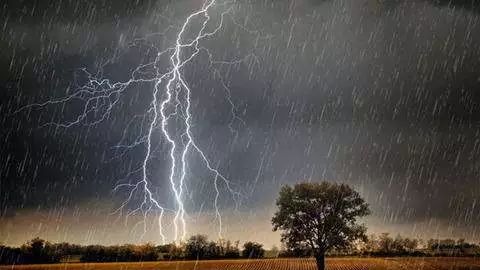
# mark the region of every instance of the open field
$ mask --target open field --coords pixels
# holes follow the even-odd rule
[[[135,263],[76,263],[66,264],[32,265],[0,266],[0,269],[41,270],[136,270],[211,270],[215,269],[236,270],[257,270],[264,269],[268,270],[272,269],[285,270],[315,270],[315,261],[312,259],[263,259],[261,260],[237,260],[189,261],[155,262]],[[363,269],[376,270],[419,269],[426,270],[445,269],[453,270],[458,269],[464,270],[468,269],[473,270],[477,269],[480,270],[480,258],[327,258],[327,269],[338,270],[358,270]]]

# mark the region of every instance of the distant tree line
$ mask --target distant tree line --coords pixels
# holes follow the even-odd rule
[[[360,251],[364,254],[378,256],[480,256],[480,245],[466,242],[464,239],[453,240],[455,239],[431,239],[427,240],[404,237],[400,235],[393,237],[388,233],[384,233],[377,236],[371,235],[361,248]]]
[[[42,239],[38,238],[33,239],[20,247],[11,247],[0,245],[0,264],[31,264],[56,263],[74,258],[81,262],[129,262],[184,259],[198,260],[209,259],[262,258],[265,253],[263,245],[255,242],[246,242],[243,246],[242,251],[239,247],[239,241],[233,242],[229,240],[209,241],[205,235],[195,235],[190,238],[184,243],[178,245],[172,244],[162,245],[156,246],[152,244],[134,245],[130,244],[109,246],[97,245],[92,245],[84,246],[67,243],[51,243]]]
[[[421,240],[412,238],[404,237],[398,235],[395,237],[391,237],[389,233],[384,233],[379,235],[370,235],[366,241],[360,246],[359,250],[362,254],[366,255],[381,256],[407,256],[424,255],[425,249],[420,249]]]
[[[254,242],[246,242],[240,249],[238,240],[234,242],[227,240],[211,241],[204,235],[196,235],[191,237],[185,242],[178,245],[170,244],[156,246],[152,244],[132,245],[132,244],[108,246],[96,245],[85,246],[67,243],[52,243],[36,237],[19,247],[11,247],[0,245],[0,264],[33,264],[58,263],[73,258],[81,262],[130,262],[168,260],[200,260],[211,259],[262,258],[267,253],[262,244]],[[346,249],[329,251],[327,255],[334,256],[354,255],[359,256],[480,256],[480,248],[478,244],[469,243],[462,239],[430,239],[426,241],[419,239],[404,237],[398,235],[394,237],[387,233],[377,235],[370,235],[366,241],[355,243]],[[284,248],[280,250],[274,248],[269,252],[270,256],[281,257],[309,257],[314,256],[308,247],[297,246],[293,249]]]
[[[55,263],[60,261],[61,254],[57,253],[58,246],[63,244],[53,244],[44,240],[39,238],[35,238],[19,247],[9,247],[0,245],[0,264],[27,264],[50,263]]]
[[[158,254],[157,247],[151,244],[137,245],[128,244],[128,245],[109,246],[93,245],[88,246],[84,247],[80,257],[80,262],[129,262],[150,261],[154,261],[158,260]]]
[[[427,240],[405,237],[398,235],[393,237],[388,233],[383,233],[378,235],[372,234],[364,241],[360,241],[351,245],[350,247],[340,250],[332,250],[326,255],[333,256],[372,256],[377,257],[400,256],[480,256],[480,246],[477,244],[469,243],[462,239],[455,240],[453,239],[431,239]],[[279,257],[309,257],[313,256],[309,248],[299,246],[293,249],[284,249],[279,252]]]
[[[166,256],[177,255],[173,258],[196,259],[210,259],[233,258],[260,258],[264,256],[265,250],[263,249],[263,245],[255,242],[246,242],[241,251],[239,247],[239,241],[232,242],[228,240],[221,240],[217,242],[213,241],[209,241],[205,235],[196,235],[189,238],[187,242],[179,247],[175,247],[176,249],[180,248],[182,252],[171,252]]]

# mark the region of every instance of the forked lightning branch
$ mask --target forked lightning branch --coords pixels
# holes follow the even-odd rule
[[[230,181],[216,167],[208,155],[197,142],[192,131],[192,109],[191,100],[193,91],[184,75],[185,66],[201,54],[205,54],[217,78],[221,74],[215,65],[235,65],[255,57],[251,54],[238,59],[215,61],[210,51],[201,45],[201,41],[213,37],[223,28],[227,15],[231,14],[234,3],[217,4],[216,0],[206,0],[200,8],[189,15],[179,27],[171,25],[168,29],[178,29],[174,43],[167,49],[159,50],[154,60],[136,67],[127,80],[116,82],[96,76],[85,71],[88,75],[87,83],[79,87],[72,94],[40,103],[31,104],[20,109],[58,105],[62,106],[79,99],[82,103],[82,110],[73,120],[62,122],[54,122],[46,124],[62,128],[67,128],[77,125],[95,126],[110,119],[113,110],[121,101],[122,96],[134,84],[143,83],[153,85],[151,92],[151,101],[143,116],[149,122],[145,131],[133,144],[123,145],[128,149],[144,146],[145,150],[141,166],[136,171],[142,175],[135,180],[120,182],[113,189],[117,191],[126,190],[126,199],[115,212],[127,216],[142,215],[143,237],[147,231],[147,218],[151,215],[158,217],[158,231],[163,242],[184,240],[188,234],[187,210],[184,202],[186,182],[189,176],[188,165],[189,155],[195,152],[211,175],[212,186],[215,194],[213,201],[215,221],[218,226],[218,236],[222,238],[222,216],[220,212],[219,200],[222,190],[227,190],[236,203],[241,195]],[[162,136],[161,143],[168,143],[168,179],[152,178],[149,172],[154,166],[152,156],[156,141],[154,137],[159,132]],[[175,209],[167,209],[160,201],[152,188],[161,181],[168,181],[175,203]],[[236,114],[236,107],[232,101],[230,90],[221,77],[222,92],[231,107],[232,121],[241,120]],[[165,218],[172,216],[173,235],[166,235]],[[179,120],[182,126],[180,135],[170,127]],[[140,193],[140,203],[134,207],[128,207]],[[165,58],[169,61],[167,71],[161,71],[160,66],[164,65]],[[147,75],[145,69],[154,69],[154,75]],[[216,18],[212,18],[210,13],[215,9]],[[135,117],[132,121],[142,121]],[[172,215],[165,215],[170,211]]]

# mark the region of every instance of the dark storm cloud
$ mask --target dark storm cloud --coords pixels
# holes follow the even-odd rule
[[[479,219],[477,210],[471,211],[477,191],[465,191],[477,184],[478,165],[475,161],[479,153],[474,145],[478,136],[477,129],[479,96],[476,90],[478,86],[478,38],[474,33],[479,30],[477,17],[464,9],[454,12],[449,8],[437,8],[425,2],[403,3],[394,6],[368,6],[375,3],[364,1],[325,3],[321,9],[290,21],[292,36],[287,33],[274,40],[274,49],[269,50],[268,65],[274,67],[270,73],[259,71],[257,87],[245,86],[239,80],[236,93],[240,100],[250,100],[245,118],[256,126],[261,137],[268,136],[267,159],[278,166],[267,166],[260,178],[289,182],[293,179],[301,180],[306,177],[345,180],[360,185],[367,185],[376,192],[372,196],[377,214],[381,213],[398,222],[435,218],[462,220]],[[261,155],[245,166],[245,153],[241,150],[234,158],[245,167],[258,166]],[[258,186],[259,194],[270,194],[265,201],[273,200],[274,193],[268,192],[270,182],[266,181],[264,191]],[[307,31],[323,20],[329,22],[321,26],[319,31]],[[257,170],[251,170],[246,179],[255,179]],[[280,13],[273,21],[288,23]],[[334,10],[346,10],[348,15],[340,16]],[[331,149],[336,153],[333,157],[324,158]],[[260,82],[266,77],[275,82]],[[293,155],[299,164],[290,160]],[[265,172],[272,168],[271,176]],[[309,9],[300,5],[301,10]],[[229,79],[235,84],[233,76]]]
[[[455,9],[462,8],[464,9],[473,11],[478,12],[480,11],[480,8],[477,1],[475,0],[455,0],[457,1],[451,0],[433,0],[432,3],[440,6],[444,6]]]
[[[61,204],[69,205],[86,197],[102,197],[112,189],[112,179],[120,177],[114,173],[128,166],[128,159],[125,166],[105,162],[105,152],[113,146],[112,142],[121,135],[121,127],[116,123],[91,132],[86,127],[75,127],[70,130],[61,130],[53,128],[38,128],[41,123],[60,120],[57,116],[65,114],[69,121],[80,107],[75,107],[71,110],[55,108],[44,111],[38,110],[25,114],[10,115],[16,107],[50,97],[57,97],[65,94],[65,89],[83,81],[75,77],[79,68],[90,68],[106,61],[122,45],[123,33],[136,30],[140,24],[138,18],[149,12],[150,7],[146,1],[139,1],[132,9],[132,4],[103,1],[82,2],[74,1],[51,2],[41,1],[8,1],[3,4],[2,15],[4,19],[1,42],[2,52],[0,59],[2,65],[1,80],[3,88],[1,109],[2,115],[2,138],[4,142],[2,157],[2,203],[4,211],[11,212],[12,208],[54,206]],[[115,74],[121,77],[125,70]]]
[[[480,50],[478,6],[472,1],[255,1],[236,3],[235,23],[259,31],[251,33],[228,20],[224,31],[205,43],[217,59],[232,59],[253,52],[259,59],[242,65],[219,68],[231,89],[237,112],[246,124],[236,120],[233,124],[238,133],[229,131],[230,108],[217,78],[207,71],[206,55],[202,55],[187,67],[187,78],[193,88],[194,131],[200,143],[223,172],[249,196],[242,202],[245,208],[271,208],[279,185],[302,180],[322,180],[345,181],[358,187],[371,203],[376,217],[387,224],[406,224],[437,219],[460,226],[472,225],[480,220],[480,214],[476,204],[480,172],[480,136],[478,126],[480,111]],[[1,136],[4,146],[0,152],[1,202],[4,216],[23,208],[61,208],[107,197],[116,181],[137,165],[144,151],[141,147],[118,159],[108,162],[117,153],[113,150],[132,116],[141,112],[148,103],[149,85],[136,86],[124,98],[111,120],[93,128],[81,126],[66,130],[50,127],[38,128],[39,123],[72,119],[79,108],[78,104],[10,115],[17,107],[64,94],[66,89],[85,80],[76,69],[84,67],[93,71],[108,60],[113,59],[104,69],[104,75],[122,80],[139,59],[148,59],[154,53],[142,47],[127,49],[129,42],[146,34],[160,31],[172,23],[176,24],[199,3],[192,1],[163,2],[67,1],[57,3],[7,1],[2,7],[0,77],[3,88],[0,107],[2,126]],[[192,163],[188,206],[193,211],[211,208],[211,177],[196,160]],[[164,180],[166,161],[162,144],[156,152],[154,176]],[[171,43],[173,32],[154,40],[164,46]],[[168,187],[159,179],[157,191],[163,197],[168,196]],[[127,137],[138,137],[139,126],[133,126]],[[222,199],[226,208],[231,207],[231,200],[226,196]]]

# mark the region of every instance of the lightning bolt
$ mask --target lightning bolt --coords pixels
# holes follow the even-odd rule
[[[99,74],[91,74],[85,69],[81,69],[88,79],[86,83],[78,87],[73,93],[63,97],[25,106],[15,112],[54,105],[62,105],[79,100],[83,105],[83,109],[73,120],[65,122],[50,122],[41,126],[53,125],[58,128],[68,128],[77,125],[95,126],[109,119],[113,110],[121,101],[122,94],[136,84],[152,84],[151,102],[145,114],[137,115],[129,122],[128,127],[133,123],[140,123],[142,127],[140,131],[141,135],[132,143],[122,143],[126,137],[126,129],[119,144],[114,148],[121,151],[120,157],[133,148],[144,146],[145,150],[140,167],[128,173],[125,179],[119,180],[113,191],[127,190],[126,199],[113,213],[123,216],[124,211],[136,196],[140,195],[140,204],[132,210],[127,210],[125,222],[133,215],[142,214],[143,220],[133,226],[143,225],[142,239],[147,231],[147,218],[151,212],[157,213],[158,230],[162,242],[166,243],[168,238],[163,225],[167,211],[173,214],[173,233],[171,237],[174,242],[185,240],[188,233],[187,226],[187,215],[184,200],[188,167],[188,154],[197,153],[207,170],[212,174],[215,196],[213,204],[215,211],[215,221],[218,225],[218,237],[222,239],[223,227],[219,204],[221,185],[230,193],[237,207],[243,194],[236,190],[233,183],[221,173],[198,144],[192,131],[192,109],[191,102],[192,90],[183,74],[183,68],[200,54],[205,52],[215,76],[219,78],[228,102],[231,107],[231,120],[228,126],[233,133],[237,133],[233,127],[235,121],[245,124],[237,114],[237,109],[232,99],[231,91],[217,67],[223,65],[236,65],[247,62],[258,63],[258,58],[252,53],[243,58],[229,61],[216,61],[208,49],[200,46],[200,42],[217,34],[222,28],[226,17],[233,9],[232,1],[218,4],[216,0],[206,0],[200,8],[190,14],[179,28],[170,26],[163,32],[150,35],[164,35],[172,29],[178,29],[174,45],[162,51],[157,48],[157,55],[153,61],[138,66],[132,71],[128,80],[117,82],[102,78]],[[161,204],[152,189],[152,182],[149,166],[157,146],[154,142],[156,131],[161,134],[164,142],[168,145],[169,168],[168,181],[175,200],[176,209],[168,209]],[[219,21],[212,30],[208,30],[211,19],[209,12],[216,6],[227,6],[220,16]],[[194,38],[185,38],[187,30],[198,19],[201,23],[199,29],[194,32]],[[181,120],[181,134],[172,129],[172,123]],[[234,21],[232,16],[232,22],[250,34],[259,34]],[[165,72],[160,69],[165,55],[168,60],[169,67]],[[138,174],[137,180],[131,181],[124,180]],[[134,44],[147,38],[135,40]]]

